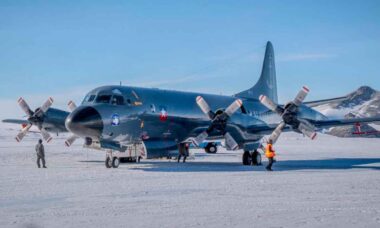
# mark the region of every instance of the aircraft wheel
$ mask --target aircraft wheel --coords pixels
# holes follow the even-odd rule
[[[112,166],[112,161],[110,157],[108,156],[107,155],[105,162],[106,169],[107,168],[111,168]]]
[[[243,165],[250,165],[252,161],[251,156],[249,151],[244,151],[242,158]]]
[[[254,151],[251,156],[252,161],[252,165],[255,166],[263,165],[262,164],[262,159],[261,155],[258,151]]]
[[[114,168],[118,168],[120,163],[120,159],[116,157],[114,157],[112,163],[112,167]]]
[[[217,153],[217,145],[214,143],[208,143],[206,147],[205,148],[205,152],[208,153],[213,153],[211,154]]]

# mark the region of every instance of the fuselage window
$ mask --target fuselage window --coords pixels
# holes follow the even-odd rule
[[[112,98],[112,102],[110,102],[114,105],[124,105],[124,100],[123,96],[118,95],[114,95]]]
[[[96,99],[96,103],[109,103],[111,99],[111,95],[99,95]]]

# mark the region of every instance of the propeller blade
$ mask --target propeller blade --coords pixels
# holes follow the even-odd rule
[[[78,140],[78,136],[74,135],[72,135],[65,141],[65,145],[68,147],[69,147],[74,143],[77,138]]]
[[[20,142],[24,137],[32,126],[32,124],[27,124],[17,135],[15,138],[17,142]]]
[[[50,96],[47,101],[41,106],[40,110],[44,113],[48,110],[53,103],[54,101]]]
[[[48,144],[52,139],[51,135],[43,128],[40,128],[40,131],[43,138]]]
[[[268,139],[272,140],[273,144],[277,141],[282,132],[282,131],[286,124],[283,122],[281,122],[275,129],[270,136],[270,138]]]
[[[230,106],[229,105],[225,111],[226,115],[228,116],[232,116],[232,114],[233,114],[241,107],[243,103],[241,99],[239,99],[235,100]]]
[[[18,103],[21,108],[26,114],[29,117],[33,115],[33,110],[32,112],[29,106],[26,102],[21,96],[18,100]]]
[[[278,105],[274,103],[271,99],[264,95],[261,95],[259,98],[260,102],[269,109],[273,111],[273,112],[277,112],[278,106]]]
[[[207,131],[204,131],[195,138],[194,139],[194,144],[198,147],[208,136],[208,135]]]
[[[197,105],[199,106],[203,113],[205,113],[211,120],[213,119],[215,114],[212,112],[209,106],[205,100],[201,96],[197,96],[196,101]]]
[[[307,121],[306,120],[302,120],[299,125],[298,130],[302,132],[302,133],[308,137],[313,140],[316,138],[317,134],[314,129],[314,126]]]
[[[73,101],[69,101],[68,103],[68,107],[71,112],[73,111],[78,107],[76,105]]]
[[[229,132],[228,132],[224,135],[225,139],[226,148],[230,150],[234,150],[238,149],[238,145],[236,141],[234,139]]]
[[[303,87],[299,92],[295,98],[293,102],[296,106],[302,105],[301,104],[304,100],[308,94],[310,90],[309,89],[308,87],[304,86]]]

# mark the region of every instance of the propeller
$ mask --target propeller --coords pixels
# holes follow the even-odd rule
[[[65,145],[68,147],[70,147],[79,137],[73,134],[65,141]],[[77,106],[74,102],[70,100],[67,105],[68,105],[68,107],[71,112],[75,110],[77,107]]]
[[[272,133],[269,139],[274,143],[277,141],[283,130],[286,125],[290,126],[294,129],[299,131],[313,140],[317,134],[315,131],[315,126],[305,119],[299,118],[298,115],[299,111],[299,107],[303,102],[310,90],[304,85],[292,102],[288,102],[284,107],[281,107],[275,103],[269,98],[263,95],[259,97],[260,102],[269,109],[279,114],[282,118],[282,120]]]
[[[197,104],[202,111],[202,112],[206,114],[211,121],[211,123],[209,127],[195,138],[194,142],[197,146],[203,142],[207,138],[209,134],[215,130],[219,131],[224,135],[227,148],[234,150],[238,148],[238,144],[228,131],[226,133],[226,128],[228,119],[241,107],[243,103],[240,99],[237,99],[224,110],[218,110],[217,112],[213,112],[203,97],[199,96],[195,99]]]
[[[50,135],[42,126],[45,116],[46,111],[50,108],[54,101],[50,96],[49,98],[42,106],[38,108],[33,112],[30,108],[26,101],[22,98],[18,98],[18,103],[21,108],[25,113],[28,121],[29,123],[18,133],[16,137],[15,136],[16,141],[20,142],[29,131],[29,130],[33,125],[37,126],[40,131],[42,136],[46,142],[49,142],[53,139]]]

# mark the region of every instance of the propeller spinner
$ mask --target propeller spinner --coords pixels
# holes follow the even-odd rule
[[[52,138],[48,132],[46,130],[42,128],[42,123],[43,123],[46,111],[50,108],[53,103],[54,102],[52,98],[50,97],[43,105],[35,110],[35,112],[32,111],[27,103],[23,98],[19,98],[18,103],[22,110],[24,111],[28,118],[28,124],[18,133],[16,137],[15,136],[16,141],[20,142],[25,136],[29,131],[30,128],[34,125],[38,127],[40,131],[43,138],[46,142],[51,142]]]
[[[276,128],[272,133],[269,139],[271,139],[275,143],[281,134],[285,126],[288,125],[294,129],[298,130],[313,140],[316,136],[315,128],[310,122],[305,119],[299,118],[298,115],[299,111],[299,107],[302,103],[306,97],[310,90],[304,85],[297,95],[294,100],[288,103],[284,107],[280,107],[277,103],[276,105],[272,100],[262,94],[259,99],[262,104],[272,111],[278,113],[282,117],[282,121]]]
[[[211,121],[210,127],[203,132],[197,136],[194,140],[194,142],[197,146],[203,142],[208,136],[212,131],[216,130],[221,131],[224,136],[227,147],[233,150],[237,149],[238,145],[234,138],[232,137],[230,133],[226,131],[227,121],[243,104],[240,99],[235,100],[233,103],[224,110],[220,110],[216,112],[213,112],[205,100],[200,96],[196,97],[196,102],[202,111],[208,116]]]

